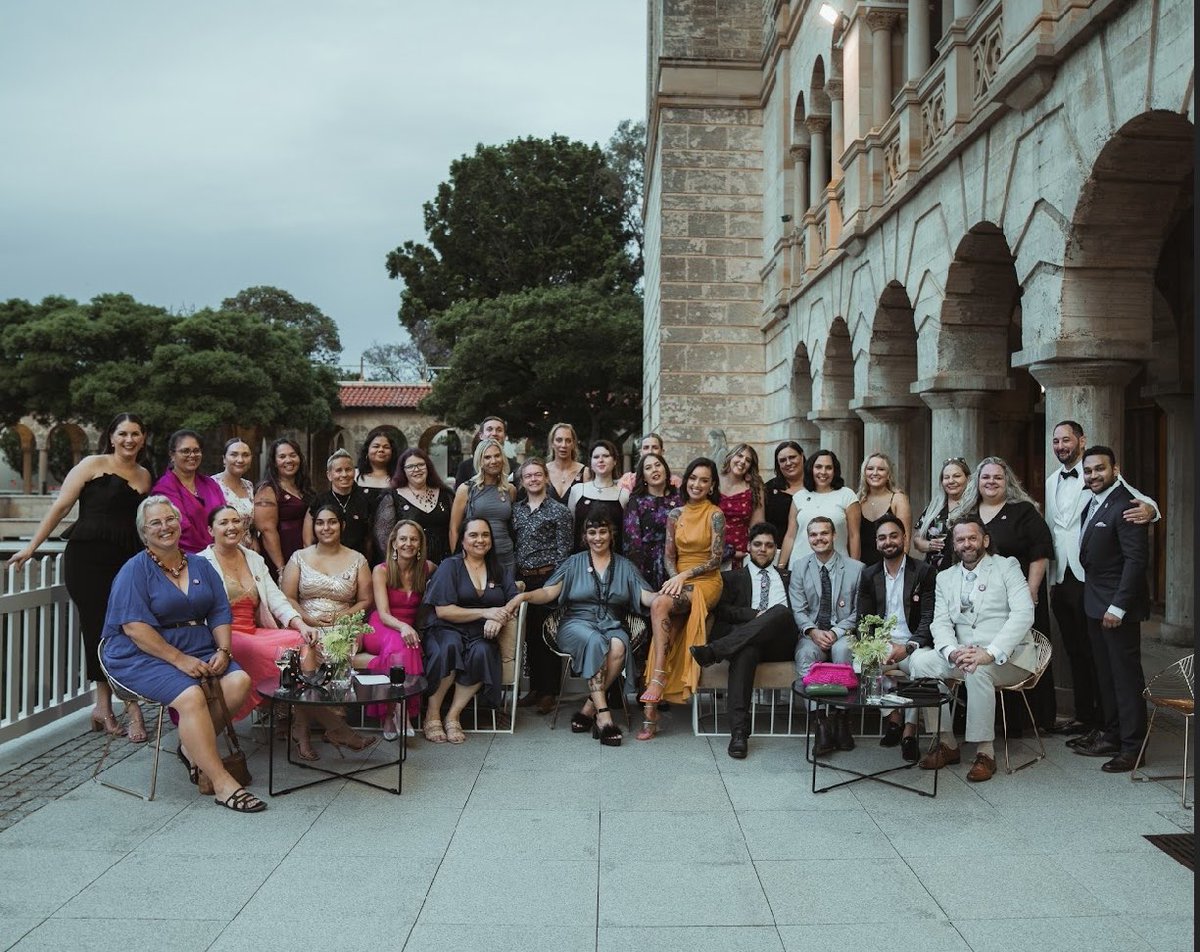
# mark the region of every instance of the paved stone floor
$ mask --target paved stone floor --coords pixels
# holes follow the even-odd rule
[[[754,739],[748,761],[729,760],[723,739],[693,738],[685,709],[675,708],[660,739],[611,749],[522,712],[514,735],[472,735],[462,748],[414,743],[400,798],[340,781],[272,800],[262,816],[235,816],[196,794],[173,755],[175,737],[165,738],[157,800],[147,804],[86,781],[99,751],[81,713],[0,753],[0,949],[327,950],[624,952],[633,949],[744,952],[877,948],[898,952],[1193,949],[1193,874],[1147,842],[1142,835],[1193,830],[1192,812],[1180,809],[1177,783],[1131,783],[1050,739],[1048,761],[977,786],[964,781],[967,764],[944,771],[936,801],[868,783],[813,796],[799,739]],[[1151,745],[1155,769],[1177,773],[1181,735],[1170,729]],[[113,765],[111,776],[135,784],[147,778],[151,752],[141,747]],[[869,741],[842,757],[864,765],[889,763],[899,755]],[[258,793],[266,791],[265,749],[245,731]],[[318,744],[324,763],[338,760],[332,748]]]

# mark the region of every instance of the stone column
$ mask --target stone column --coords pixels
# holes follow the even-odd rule
[[[1034,363],[1028,370],[1045,389],[1045,411],[1048,466],[1054,455],[1049,450],[1049,440],[1055,425],[1065,419],[1075,420],[1083,427],[1087,442],[1092,445],[1101,444],[1112,447],[1117,454],[1119,463],[1124,444],[1125,387],[1138,370],[1139,364],[1122,361],[1081,360],[1052,363]]]
[[[48,457],[49,449],[48,444],[48,440],[44,438],[38,451],[38,494],[45,495],[48,491],[48,482],[49,478]]]
[[[825,89],[830,99],[830,133],[831,159],[830,180],[836,183],[842,176],[842,169],[840,163],[840,158],[845,149],[844,140],[843,81],[839,78],[831,78],[826,83]]]
[[[931,409],[931,432],[930,447],[931,473],[939,473],[944,460],[956,457],[964,457],[972,469],[987,453],[985,442],[985,406],[995,395],[988,391],[962,390],[921,392],[920,397]]]
[[[829,116],[812,116],[805,121],[810,133],[810,179],[809,196],[810,202],[819,202],[829,181],[829,171],[826,167],[826,138],[830,125]]]
[[[1194,440],[1194,411],[1192,394],[1157,395],[1155,400],[1165,412],[1167,433],[1167,498],[1162,504],[1166,535],[1165,557],[1166,583],[1164,622],[1160,628],[1161,640],[1169,644],[1184,646],[1194,643],[1194,508],[1193,491],[1195,475],[1193,448]]]
[[[954,16],[955,20],[960,20],[970,17],[978,7],[978,0],[953,0]]]
[[[820,446],[813,448],[809,455],[818,448],[830,450],[836,455],[841,465],[843,478],[849,486],[857,488],[858,473],[862,460],[861,438],[862,422],[855,417],[832,415],[832,411],[814,411],[809,414],[809,419],[816,423],[820,432]]]
[[[867,23],[871,30],[872,50],[873,126],[877,128],[882,127],[890,118],[892,110],[892,81],[891,32],[897,21],[897,14],[885,11],[872,10],[867,16]]]
[[[810,147],[806,145],[791,146],[790,152],[795,168],[796,182],[793,215],[793,222],[796,228],[801,227],[803,218],[811,203],[809,187],[809,177]]]
[[[941,37],[945,37],[954,19],[954,7],[951,0],[943,0],[941,11]]]
[[[930,66],[930,30],[928,0],[908,0],[907,9],[907,80],[912,83],[918,82]]]

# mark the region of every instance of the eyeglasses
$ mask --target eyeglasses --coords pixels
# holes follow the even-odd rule
[[[199,448],[186,448],[184,449],[178,449],[173,452],[177,455],[186,456],[198,456],[202,455],[202,450]]]
[[[157,530],[170,525],[178,524],[180,520],[178,516],[173,515],[162,519],[157,519],[145,523],[145,528],[153,530]]]
[[[969,469],[969,468],[965,459],[960,457],[951,457],[953,458],[948,458],[942,461],[941,466],[945,466],[951,463],[956,463],[961,465],[965,469]]]
[[[402,468],[406,471],[413,472],[426,470],[427,466],[423,462],[418,464],[407,464]]]

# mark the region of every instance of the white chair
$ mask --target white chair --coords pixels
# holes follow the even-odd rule
[[[1188,655],[1159,672],[1147,684],[1142,696],[1152,704],[1152,710],[1146,734],[1131,774],[1131,780],[1146,781],[1170,779],[1181,779],[1181,802],[1183,809],[1190,809],[1187,799],[1188,761],[1190,746],[1190,729],[1194,714],[1194,655]],[[1156,716],[1160,709],[1172,710],[1182,715],[1184,723],[1183,744],[1183,769],[1181,775],[1149,775],[1142,771],[1142,777],[1137,777],[1154,725]]]

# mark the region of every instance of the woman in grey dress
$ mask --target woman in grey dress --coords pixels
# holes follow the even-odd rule
[[[558,626],[557,639],[560,649],[571,654],[571,671],[587,679],[590,696],[571,722],[572,732],[590,732],[606,746],[620,746],[622,735],[606,705],[606,691],[630,661],[629,635],[621,623],[627,613],[648,607],[656,596],[632,562],[612,551],[613,525],[606,514],[596,513],[584,519],[583,534],[588,548],[566,559],[540,589],[518,594],[506,606],[513,613],[522,602],[542,605],[557,599],[564,610]]]
[[[492,550],[502,569],[507,572],[515,572],[515,558],[512,531],[512,509],[517,492],[511,482],[509,465],[500,443],[491,439],[483,439],[474,452],[475,475],[456,489],[450,518],[449,541],[451,551],[457,550],[462,534],[462,528],[470,519],[479,518],[487,520],[491,529]]]

